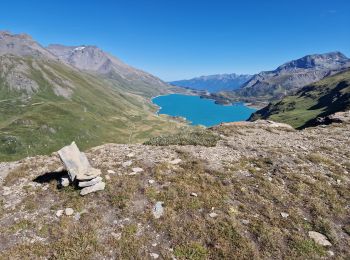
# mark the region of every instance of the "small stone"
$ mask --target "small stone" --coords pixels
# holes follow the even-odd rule
[[[332,245],[328,240],[328,238],[324,235],[318,232],[313,231],[309,231],[308,234],[310,238],[314,240],[317,244],[324,246],[332,246]]]
[[[112,232],[111,234],[116,240],[120,240],[122,235],[123,234],[119,233]]]
[[[105,175],[105,179],[108,180],[112,179],[111,178],[109,175]]]
[[[337,184],[341,184],[341,180],[339,179],[337,179]]]
[[[60,182],[63,187],[65,187],[69,186],[70,182],[68,178],[61,178],[61,181]]]
[[[141,168],[137,167],[136,168],[132,168],[132,171],[136,173],[139,173],[145,171]]]
[[[75,211],[71,208],[66,208],[65,210],[65,214],[68,216],[72,215],[74,212]]]
[[[135,154],[134,153],[130,153],[126,156],[130,158],[131,158],[135,156]]]
[[[247,225],[251,222],[248,220],[244,220],[246,219],[242,220],[242,223],[245,225]]]
[[[157,246],[157,243],[153,243],[152,246],[155,247]]]
[[[198,197],[198,194],[193,192],[190,194],[190,195],[194,197]]]
[[[159,258],[159,254],[154,253],[150,253],[150,256],[154,259],[158,259]]]
[[[148,180],[149,185],[150,184],[154,184],[155,182],[155,180]]]
[[[333,257],[335,254],[333,251],[329,250],[327,252],[329,256]]]
[[[183,161],[180,159],[175,159],[171,161],[170,160],[170,164],[171,164],[175,165],[180,163]]]
[[[89,181],[79,182],[78,186],[81,187],[87,187],[92,186],[102,181],[102,177],[98,176],[100,177],[97,177]]]
[[[122,165],[124,168],[127,167],[131,166],[132,165],[132,161],[130,159],[129,161],[123,162]]]
[[[272,177],[268,177],[268,181],[272,182],[270,181],[272,181]]]
[[[153,209],[153,212],[152,212],[155,218],[158,219],[164,214],[163,202],[159,201],[157,202],[156,203]]]
[[[280,213],[283,218],[286,218],[290,215],[288,213],[282,212]]]
[[[80,213],[76,213],[73,218],[75,219],[73,220],[79,221],[81,217],[81,214]]]
[[[84,196],[90,193],[91,193],[104,190],[105,188],[105,184],[104,182],[100,182],[92,186],[84,188],[81,190],[80,195]]]
[[[58,210],[56,213],[56,215],[57,217],[61,217],[64,211],[62,210]]]
[[[107,170],[107,173],[110,174],[115,174],[115,171],[111,170]]]
[[[212,218],[215,218],[219,215],[217,213],[213,212],[208,215]]]

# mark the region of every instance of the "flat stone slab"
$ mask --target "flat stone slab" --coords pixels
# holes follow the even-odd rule
[[[102,177],[99,176],[89,181],[87,181],[79,182],[78,186],[81,187],[87,187],[92,186],[102,181]]]
[[[90,193],[91,193],[104,190],[105,188],[105,183],[103,182],[98,182],[98,183],[92,186],[86,187],[81,190],[80,195],[84,196]]]
[[[96,177],[101,174],[101,171],[92,167],[91,166],[85,154],[80,151],[74,141],[72,144],[68,146],[63,147],[62,149],[58,151],[60,158],[69,174],[72,181],[76,180],[90,180]]]

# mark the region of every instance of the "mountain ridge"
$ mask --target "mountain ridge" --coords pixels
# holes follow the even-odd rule
[[[245,97],[251,97],[266,96],[267,99],[279,99],[280,97],[297,90],[304,86],[313,83],[346,69],[350,67],[350,59],[340,52],[336,51],[323,54],[319,54],[307,55],[299,59],[293,60],[283,64],[272,71],[264,71],[257,74],[253,77],[238,90],[236,92],[237,95]]]
[[[185,87],[196,90],[201,90],[211,92],[213,93],[225,90],[233,90],[238,88],[252,77],[252,75],[231,73],[232,74],[216,74],[204,76],[196,77],[191,79],[185,80],[181,80],[169,82],[170,84],[181,87]]]
[[[82,70],[70,64],[63,62],[53,54],[27,35],[17,34],[12,35],[7,32],[2,32],[0,42],[0,159],[5,160],[17,159],[26,156],[49,153],[66,143],[76,140],[83,149],[108,142],[130,142],[143,141],[148,137],[161,132],[174,131],[180,124],[155,114],[156,108],[148,98],[163,93],[170,93],[173,88],[160,81],[158,85],[153,84],[157,78],[150,75],[151,81],[146,78],[134,80],[133,77],[126,78],[113,71],[114,78],[110,79],[109,75],[86,70]]]

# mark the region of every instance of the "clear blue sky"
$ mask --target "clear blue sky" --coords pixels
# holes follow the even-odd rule
[[[338,50],[350,57],[350,0],[344,0],[226,0],[146,0],[100,1],[78,0],[43,1],[39,0],[13,0],[0,2],[0,29],[6,29],[16,33],[23,32],[30,34],[42,44],[59,43],[70,45],[91,44],[96,45],[112,53],[127,63],[152,73],[165,80],[174,80],[215,73],[255,73],[260,71],[273,69],[282,63],[309,54]]]

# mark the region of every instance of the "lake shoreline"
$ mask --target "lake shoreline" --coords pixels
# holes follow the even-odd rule
[[[191,125],[201,125],[209,127],[222,123],[229,122],[245,121],[258,109],[247,106],[244,102],[233,103],[225,105],[217,104],[214,99],[204,98],[198,95],[190,94],[171,93],[164,95],[158,95],[152,98],[151,99],[152,104],[158,108],[156,112],[157,115],[164,114],[176,120],[177,118],[182,121],[185,120]]]

